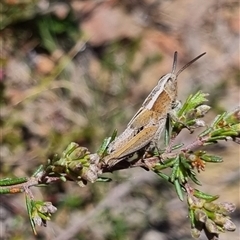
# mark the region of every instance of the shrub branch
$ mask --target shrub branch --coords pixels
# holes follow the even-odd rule
[[[152,171],[164,180],[169,182],[173,185],[180,200],[183,201],[186,196],[191,227],[191,233],[193,237],[198,238],[203,230],[208,239],[218,239],[219,234],[226,231],[234,231],[236,227],[229,216],[235,209],[234,204],[226,202],[222,203],[216,202],[219,196],[208,194],[196,189],[191,186],[192,182],[201,185],[198,179],[197,174],[206,169],[208,163],[221,163],[222,159],[220,156],[212,155],[200,147],[216,144],[220,141],[232,141],[239,144],[240,134],[240,107],[238,107],[231,112],[225,112],[215,117],[211,125],[206,127],[204,120],[202,119],[209,110],[209,106],[205,105],[207,94],[198,91],[195,95],[191,95],[177,112],[175,117],[168,116],[165,133],[165,148],[158,149],[147,146],[139,151],[129,156],[123,158],[114,165],[109,165],[104,162],[104,158],[108,155],[108,146],[113,141],[116,136],[116,130],[111,137],[105,139],[102,144],[97,153],[90,153],[87,148],[79,146],[77,143],[70,143],[60,156],[56,155],[44,165],[39,166],[31,177],[15,178],[6,178],[0,180],[0,194],[8,194],[25,193],[26,205],[32,229],[36,235],[35,225],[46,226],[46,222],[50,220],[52,215],[57,209],[49,202],[35,200],[30,187],[46,186],[61,181],[74,181],[81,187],[85,186],[88,182],[93,183],[99,181],[108,182],[112,179],[104,177],[104,173],[117,171],[123,169],[141,167],[148,171]],[[187,145],[183,143],[174,146],[175,139],[181,132],[185,127],[192,133],[198,128],[204,128],[204,130],[197,136],[193,142]],[[170,173],[166,173],[164,169],[170,169]]]

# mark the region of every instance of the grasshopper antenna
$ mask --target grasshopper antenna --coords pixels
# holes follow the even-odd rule
[[[177,62],[177,58],[178,54],[176,50],[174,53],[173,63],[172,68],[172,72],[170,73],[174,74],[176,70]]]
[[[192,60],[189,62],[184,66],[176,73],[176,77],[178,77],[178,75],[193,63],[203,56],[204,55],[207,53],[205,52],[196,57]],[[175,67],[176,69],[176,63],[173,63],[173,69]],[[175,62],[175,57],[176,51],[174,54],[174,60]]]

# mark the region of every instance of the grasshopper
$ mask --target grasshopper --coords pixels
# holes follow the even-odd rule
[[[138,111],[133,117],[128,124],[124,132],[117,137],[114,141],[109,144],[108,151],[109,155],[106,156],[103,160],[108,166],[112,166],[121,161],[121,160],[151,144],[158,146],[160,137],[166,123],[167,117],[176,106],[177,90],[177,79],[180,73],[193,63],[207,53],[201,54],[189,62],[184,66],[175,74],[177,62],[177,51],[174,54],[173,64],[171,73],[166,74],[159,79],[158,83],[148,96],[143,103],[141,107]]]

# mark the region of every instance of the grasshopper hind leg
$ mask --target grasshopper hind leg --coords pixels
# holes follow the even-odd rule
[[[162,151],[161,150],[161,142],[160,140],[162,132],[164,129],[166,123],[166,119],[164,118],[163,118],[159,120],[158,127],[155,133],[153,138],[148,145],[146,149],[145,147],[145,152],[143,156],[143,159],[146,158],[149,153],[151,153],[151,155],[155,155],[160,157]]]

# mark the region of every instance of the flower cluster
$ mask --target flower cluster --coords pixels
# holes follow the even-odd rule
[[[199,192],[197,193],[198,197],[193,196],[189,196],[188,198],[189,210],[192,228],[191,231],[193,238],[199,238],[201,231],[204,231],[208,239],[211,240],[218,239],[219,233],[227,231],[235,231],[236,227],[234,223],[230,220],[229,214],[235,210],[235,205],[231,203],[226,202],[222,203],[216,203],[212,202],[217,198],[217,196],[212,196],[212,199],[209,194],[207,199],[199,198]]]

